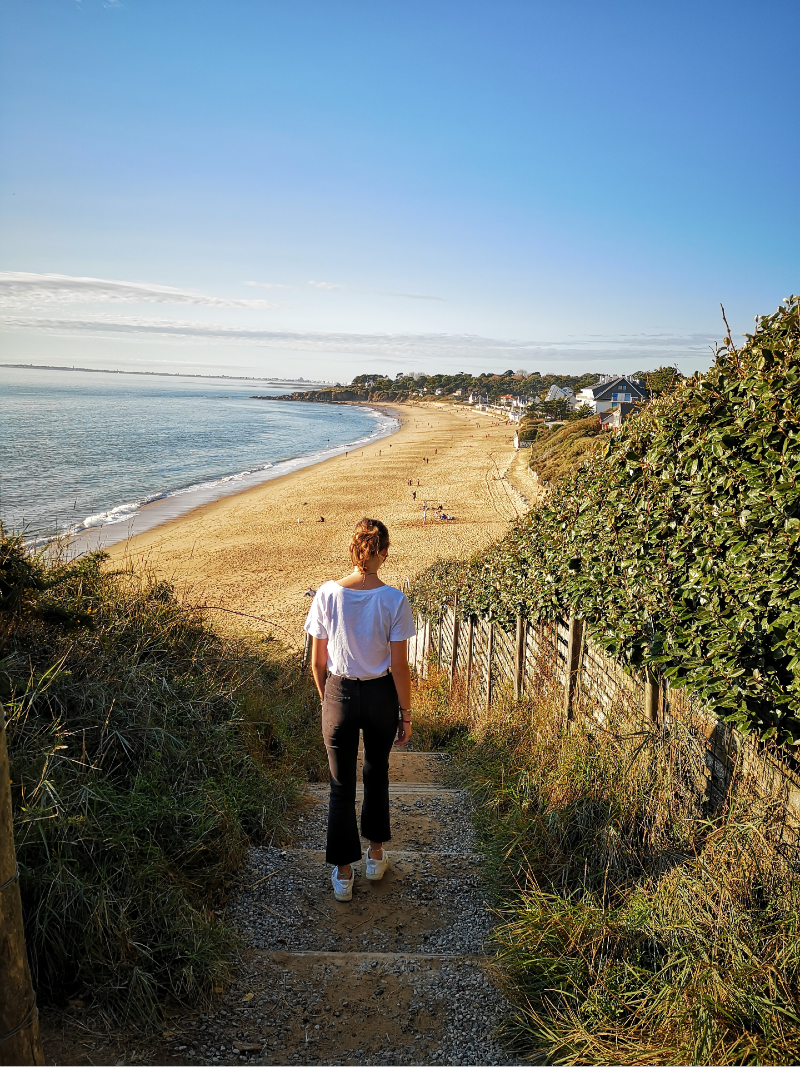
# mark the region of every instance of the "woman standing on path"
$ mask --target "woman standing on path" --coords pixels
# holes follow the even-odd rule
[[[359,735],[363,731],[364,747],[361,834],[370,841],[366,854],[366,878],[380,881],[389,865],[382,844],[390,839],[388,760],[393,742],[404,746],[411,737],[411,680],[407,657],[407,641],[415,632],[411,608],[404,593],[383,583],[377,573],[388,557],[389,535],[384,523],[366,517],[357,524],[349,548],[354,571],[342,579],[324,583],[314,597],[304,628],[313,638],[312,671],[322,702],[322,728],[329,760],[330,788],[326,861],[334,865],[332,880],[336,900],[350,901],[355,877],[352,864],[361,860],[361,845],[355,811],[356,777]]]

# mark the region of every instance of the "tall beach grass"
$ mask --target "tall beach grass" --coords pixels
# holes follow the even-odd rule
[[[202,1002],[225,983],[235,939],[218,914],[248,843],[284,838],[286,814],[302,793],[302,782],[320,776],[325,764],[311,686],[297,659],[269,639],[225,637],[215,632],[202,613],[179,602],[170,586],[149,575],[105,571],[101,554],[68,564],[57,558],[31,555],[20,540],[0,532],[0,693],[7,719],[16,838],[29,953],[40,1002],[57,1004],[81,996],[112,1020],[144,1024],[156,1022],[166,1006]]]
[[[635,709],[620,703],[596,717],[594,707],[584,706],[568,729],[563,720],[563,697],[543,664],[535,691],[518,703],[502,692],[489,710],[467,705],[463,691],[449,692],[448,677],[433,670],[416,686],[415,727],[417,738],[449,748],[456,758],[456,779],[475,795],[476,826],[498,915],[496,974],[514,1008],[504,1030],[509,1043],[534,1062],[576,1064],[757,1064],[797,1062],[800,1051],[800,890],[796,835],[786,824],[783,795],[739,759],[723,802],[709,791],[705,738],[695,721],[674,721],[666,728],[644,727]]]

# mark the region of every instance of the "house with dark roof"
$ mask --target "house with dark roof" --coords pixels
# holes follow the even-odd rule
[[[615,377],[608,376],[606,380],[592,386],[583,388],[576,398],[578,406],[587,405],[595,414],[600,414],[618,405],[644,401],[649,399],[649,392],[642,382],[638,379],[623,376]]]
[[[600,425],[602,430],[612,430],[619,431],[624,423],[632,415],[640,411],[642,406],[641,402],[624,402],[615,404],[610,408],[600,414]]]

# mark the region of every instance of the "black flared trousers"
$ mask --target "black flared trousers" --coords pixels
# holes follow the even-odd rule
[[[399,702],[393,678],[390,674],[380,678],[363,681],[332,676],[327,677],[322,712],[322,724],[330,771],[330,789],[326,857],[327,862],[338,866],[360,861],[362,852],[355,810],[356,782],[359,734],[363,731],[364,749],[363,776],[364,794],[361,812],[361,835],[371,841],[382,842],[390,840],[389,787],[389,756],[398,728]]]

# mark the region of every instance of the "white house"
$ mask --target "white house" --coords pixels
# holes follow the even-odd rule
[[[557,400],[566,400],[568,408],[573,409],[577,406],[573,390],[569,387],[559,387],[553,384],[549,389],[545,398],[545,402]]]
[[[649,399],[649,393],[640,380],[634,378],[608,375],[603,377],[597,385],[586,387],[580,391],[576,399],[576,406],[587,405],[594,413],[599,414],[610,409],[614,405]]]

